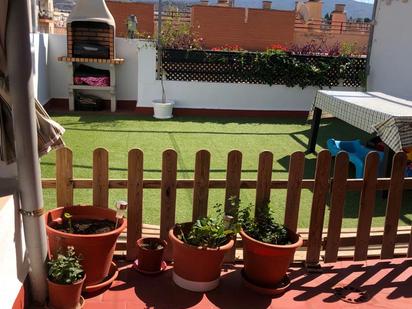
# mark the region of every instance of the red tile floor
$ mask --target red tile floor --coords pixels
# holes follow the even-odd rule
[[[289,277],[291,281],[290,287],[285,294],[273,298],[257,294],[243,286],[241,274],[242,265],[230,266],[222,270],[221,282],[218,288],[208,293],[196,293],[183,290],[172,282],[172,268],[168,268],[165,272],[156,276],[143,275],[133,270],[130,264],[120,267],[119,276],[109,289],[98,295],[87,295],[84,309],[100,309],[163,308],[167,309],[182,308],[225,308],[232,309],[286,308],[290,309],[301,308],[375,308],[412,309],[412,259],[394,259],[392,260],[369,260],[363,263],[348,261],[322,265],[323,272],[318,274],[308,274],[304,269],[296,267],[290,267]]]

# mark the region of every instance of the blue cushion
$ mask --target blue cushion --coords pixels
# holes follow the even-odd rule
[[[368,153],[375,150],[362,145],[361,141],[358,139],[350,141],[342,141],[336,140],[331,138],[327,140],[327,149],[331,152],[332,156],[336,156],[340,151],[346,151],[349,156],[349,161],[355,166],[356,174],[356,178],[363,178],[364,166],[365,160]],[[382,171],[382,167],[383,163],[384,153],[378,150],[380,165],[380,172]]]

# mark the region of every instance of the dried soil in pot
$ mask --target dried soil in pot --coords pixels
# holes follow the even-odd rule
[[[137,270],[142,271],[148,273],[156,273],[160,271],[162,266],[164,248],[165,248],[167,244],[165,241],[158,238],[153,238],[147,237],[149,238],[142,238],[137,241],[137,251],[138,263]]]
[[[84,219],[79,220],[72,220],[71,227],[66,220],[62,223],[58,223],[56,222],[50,225],[53,228],[59,231],[67,233],[87,235],[93,234],[97,234],[106,233],[111,231],[115,229],[115,222],[107,220],[100,220]]]

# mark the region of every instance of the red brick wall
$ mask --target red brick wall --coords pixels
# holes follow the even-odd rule
[[[130,2],[123,2],[105,1],[108,7],[115,20],[116,24],[116,37],[127,37],[127,29],[126,24],[127,18],[131,15],[136,15],[138,22],[138,31],[153,36],[154,30],[154,4]]]
[[[253,50],[263,50],[273,44],[279,44],[288,45],[293,42],[295,15],[295,11],[285,11],[254,9],[234,8],[211,6],[192,6],[192,26],[203,40],[205,47],[209,48],[218,47],[225,45],[238,45],[244,49]]]

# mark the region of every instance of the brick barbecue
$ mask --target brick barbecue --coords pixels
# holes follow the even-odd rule
[[[116,74],[115,70],[116,66],[122,64],[125,60],[121,58],[116,58],[115,39],[115,21],[104,0],[78,0],[76,5],[70,14],[67,20],[67,55],[58,57],[59,61],[68,63],[70,74],[68,89],[69,110],[82,109],[85,99],[88,101],[95,100],[96,104],[87,104],[93,107],[102,100],[110,98],[110,111],[115,112],[117,108],[116,91]],[[81,93],[85,91],[99,91],[103,96],[98,97],[93,95],[93,100],[91,94]]]
[[[67,57],[74,58],[115,59],[115,54],[114,38],[115,30],[115,22],[113,17],[108,9],[104,0],[80,0],[77,4],[68,18],[67,25]]]

